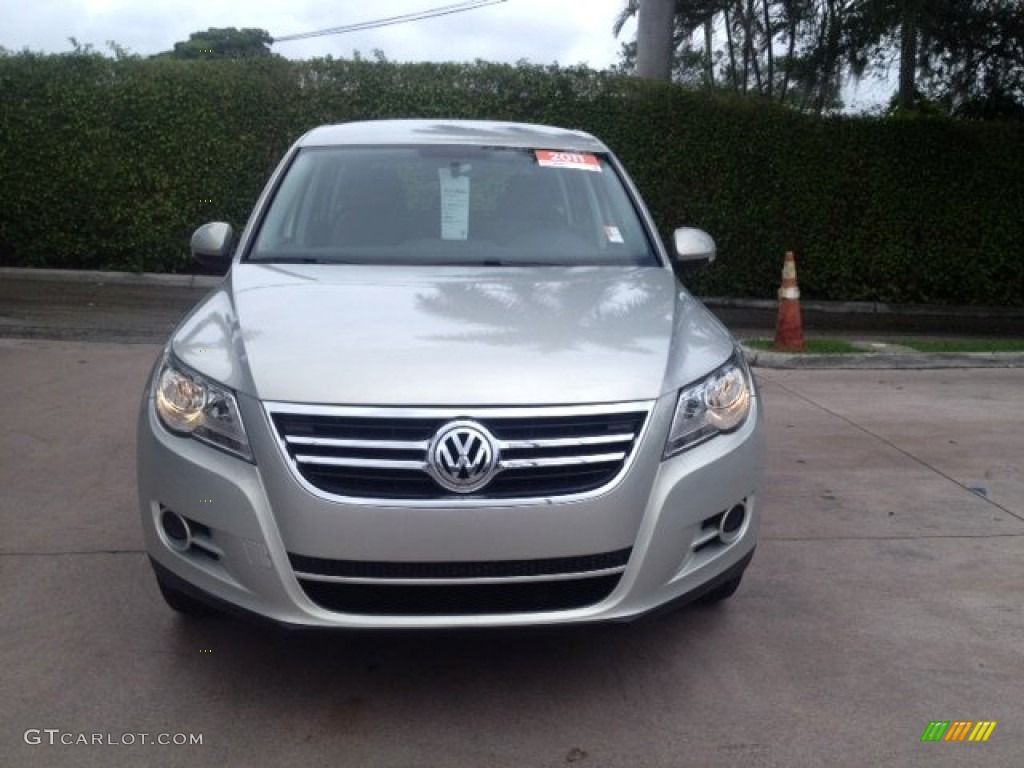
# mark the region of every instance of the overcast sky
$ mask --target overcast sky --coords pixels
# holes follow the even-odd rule
[[[10,50],[67,51],[69,36],[105,51],[108,39],[145,56],[172,48],[175,42],[187,39],[190,33],[213,27],[259,27],[278,37],[451,5],[456,0],[379,0],[375,3],[353,0],[27,0],[0,0],[0,45]],[[349,57],[355,49],[367,56],[379,48],[392,60],[407,61],[484,60],[510,62],[525,59],[535,63],[585,64],[603,69],[616,61],[621,42],[612,36],[612,24],[626,0],[507,0],[501,3],[458,14],[367,31],[277,44],[274,51],[290,58],[322,56]],[[633,39],[634,28],[625,29],[623,39]]]

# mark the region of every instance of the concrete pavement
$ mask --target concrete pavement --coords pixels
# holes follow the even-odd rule
[[[767,405],[770,450],[763,539],[744,583],[731,602],[714,608],[695,607],[629,627],[535,634],[283,635],[229,620],[184,622],[163,605],[141,550],[134,486],[133,429],[144,376],[159,351],[156,345],[0,339],[0,602],[5,626],[0,638],[0,763],[12,766],[235,766],[312,764],[386,766],[1019,766],[1024,749],[1022,582],[1024,567],[1024,370],[934,371],[758,371]],[[998,720],[987,744],[919,742],[931,720]],[[143,745],[140,734],[201,734],[202,745]],[[60,736],[84,734],[132,744],[60,745]],[[57,744],[47,744],[45,729],[57,730]]]

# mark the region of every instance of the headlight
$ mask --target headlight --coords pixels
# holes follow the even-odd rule
[[[158,418],[167,429],[175,433],[193,437],[249,461],[253,460],[251,451],[235,398],[231,390],[216,384],[196,372],[187,370],[168,355],[164,360],[154,382],[153,403]]]
[[[730,432],[738,428],[745,422],[750,410],[750,403],[753,391],[749,370],[739,351],[731,360],[708,376],[680,391],[672,425],[662,458],[668,458],[720,433]]]

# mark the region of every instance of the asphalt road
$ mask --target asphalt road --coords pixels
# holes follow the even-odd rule
[[[133,431],[143,378],[159,349],[155,345],[0,339],[0,670],[0,766],[510,766],[1020,766],[1024,747],[1024,581],[1024,370],[759,372],[767,405],[770,454],[763,539],[739,593],[723,606],[691,608],[631,626],[547,633],[371,634],[284,634],[225,619],[190,624],[163,606],[142,551],[134,490]],[[921,734],[932,720],[997,720],[988,743],[921,743]],[[202,738],[201,745],[142,744],[165,734]],[[96,734],[105,743],[64,745]]]
[[[19,279],[0,274],[0,338],[36,338],[89,341],[114,341],[122,343],[163,343],[187,311],[209,291],[204,287],[188,287],[150,282],[105,282],[98,280],[75,280]]]

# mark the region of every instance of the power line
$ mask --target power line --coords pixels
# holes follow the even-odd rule
[[[465,0],[461,2],[422,11],[357,23],[316,31],[273,38],[272,43],[286,42],[323,36],[340,34],[406,23],[459,13],[502,3],[508,0]]]

